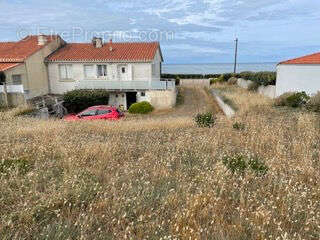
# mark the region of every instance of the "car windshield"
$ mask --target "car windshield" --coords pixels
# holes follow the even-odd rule
[[[92,110],[87,110],[81,113],[79,116],[83,117],[88,116],[95,116],[97,111],[98,110],[94,109]]]

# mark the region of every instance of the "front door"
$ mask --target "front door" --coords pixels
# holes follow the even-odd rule
[[[118,68],[120,79],[120,81],[128,81],[128,69],[127,65],[119,65]]]

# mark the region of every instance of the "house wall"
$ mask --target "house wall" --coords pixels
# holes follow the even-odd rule
[[[68,91],[74,90],[76,88],[77,82],[84,81],[105,81],[107,85],[107,81],[120,81],[119,65],[126,65],[128,70],[127,75],[127,81],[149,81],[153,80],[156,81],[160,81],[160,61],[158,64],[157,73],[152,77],[152,63],[106,63],[101,62],[99,63],[68,63],[68,64],[72,64],[73,78],[66,80],[61,80],[59,72],[59,65],[62,64],[66,64],[66,63],[48,63],[48,69],[50,88],[50,93],[55,94],[62,94]],[[103,78],[99,78],[95,77],[89,79],[85,77],[84,69],[84,65],[88,64],[92,65],[103,64],[107,64],[107,77]]]
[[[297,64],[299,65],[293,65],[281,64],[277,66],[277,79],[276,92],[276,96],[279,96],[286,92],[304,91],[308,94],[314,94],[320,91],[320,65],[316,64],[312,65],[305,64],[303,65]]]
[[[125,110],[127,110],[126,107],[127,109],[126,93],[110,93],[109,98],[109,104],[110,106],[114,106],[118,108],[119,108],[121,104],[123,106]]]
[[[58,38],[57,41],[53,41],[48,44],[38,51],[26,59],[25,63],[25,67],[27,76],[26,80],[24,84],[24,88],[27,94],[26,95],[28,99],[39,96],[44,95],[49,93],[49,83],[48,76],[47,67],[45,63],[45,58],[59,48],[64,42],[62,39]]]

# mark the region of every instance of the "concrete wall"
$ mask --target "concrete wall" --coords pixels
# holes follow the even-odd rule
[[[210,79],[180,79],[180,85],[183,86],[201,86],[210,87]]]
[[[24,85],[24,87],[27,83],[27,73],[25,63],[22,63],[22,64],[10,69],[5,71],[6,77],[6,81],[8,85],[12,84],[12,75],[21,75],[22,85]]]
[[[259,86],[259,88],[257,90],[258,93],[271,98],[275,98],[276,96],[276,86],[272,85],[268,85],[270,86]],[[246,80],[239,78],[237,82],[237,85],[245,89],[249,89],[248,88],[253,82],[254,81]]]
[[[166,91],[150,91],[146,92],[146,96],[151,104],[155,109],[164,109],[173,108],[176,104],[177,94],[176,90],[168,90]],[[141,101],[142,99],[140,98],[139,100]]]
[[[281,64],[277,66],[277,79],[276,92],[276,96],[279,96],[286,92],[297,92],[304,91],[308,94],[312,95],[320,91],[320,65],[316,64],[311,65],[309,64],[297,65],[293,65]]]

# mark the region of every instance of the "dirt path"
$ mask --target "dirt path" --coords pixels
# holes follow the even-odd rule
[[[151,115],[155,116],[166,116],[170,117],[183,116],[193,116],[200,112],[210,112],[217,113],[221,111],[217,104],[213,98],[204,88],[196,87],[180,87],[179,90],[180,91],[179,95],[183,97],[181,99],[179,102],[179,96],[177,106],[173,109],[168,110],[156,111]]]

